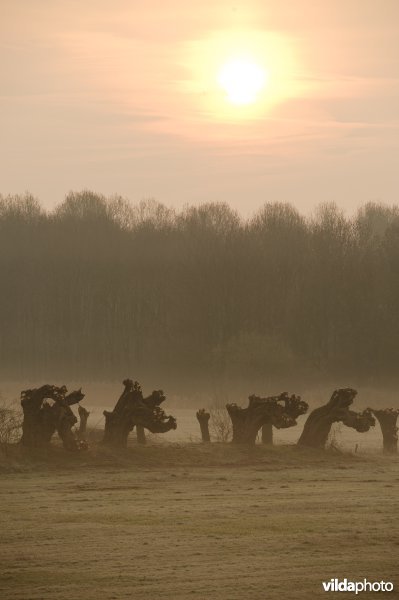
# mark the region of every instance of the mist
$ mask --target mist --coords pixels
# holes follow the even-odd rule
[[[0,198],[0,262],[1,298],[0,373],[5,381],[51,378],[120,381],[128,372],[144,381],[161,382],[177,391],[206,389],[215,385],[270,386],[280,381],[319,381],[350,377],[358,382],[376,384],[395,380],[399,355],[398,273],[399,259],[399,209],[369,202],[352,217],[347,217],[333,204],[321,204],[311,217],[301,215],[291,204],[267,203],[246,221],[225,203],[210,203],[175,211],[151,199],[134,205],[119,197],[107,197],[85,191],[70,194],[51,212],[43,210],[38,200],[29,195]]]

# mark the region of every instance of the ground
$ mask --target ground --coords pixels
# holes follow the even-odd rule
[[[221,444],[168,444],[131,448],[117,455],[100,450],[71,456],[56,448],[51,457],[37,456],[28,460],[14,454],[3,459],[0,491],[1,513],[0,597],[4,600],[102,600],[139,598],[143,600],[272,600],[309,599],[326,597],[321,582],[335,578],[394,582],[396,589],[389,597],[399,597],[398,459],[376,455],[359,456],[316,451],[289,446],[243,449]],[[364,598],[377,596],[365,593]]]

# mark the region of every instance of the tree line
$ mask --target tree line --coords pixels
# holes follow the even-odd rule
[[[399,358],[399,208],[369,202],[349,218],[333,204],[320,205],[313,215],[306,217],[289,204],[267,202],[256,214],[244,221],[227,203],[210,203],[174,211],[151,199],[134,205],[119,197],[106,197],[87,191],[69,194],[53,211],[45,211],[32,195],[0,197],[0,371],[2,378],[35,379],[47,376],[93,379],[119,379],[132,371],[142,378],[157,376],[164,381],[259,381],[300,377],[355,377],[369,379],[395,378]]]

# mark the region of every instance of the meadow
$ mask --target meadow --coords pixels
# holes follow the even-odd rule
[[[212,444],[202,444],[194,407],[206,403],[206,396],[183,401],[173,395],[164,408],[177,417],[178,429],[161,435],[147,434],[147,445],[138,445],[133,432],[126,450],[115,451],[101,445],[102,408],[111,408],[121,385],[85,384],[87,395],[82,404],[90,410],[89,451],[68,454],[55,437],[49,450],[34,451],[13,445],[0,454],[0,532],[0,599],[5,600],[69,600],[73,598],[111,600],[138,598],[146,600],[184,600],[191,598],[223,600],[306,599],[324,597],[322,582],[332,578],[394,582],[395,588],[389,597],[397,597],[399,588],[398,456],[384,456],[379,425],[362,434],[338,424],[333,428],[326,451],[295,446],[307,416],[300,417],[297,427],[274,431],[275,446],[244,447],[218,442],[211,426]],[[394,395],[363,389],[356,407],[364,408],[373,400],[379,404],[393,404]],[[326,389],[306,394],[312,407],[329,397]],[[17,390],[24,386],[4,384],[5,395],[17,404]],[[364,597],[375,597],[375,593],[364,593]]]
[[[4,600],[68,600],[72,598],[111,600],[136,598],[181,600],[191,598],[223,600],[304,599],[324,597],[322,581],[339,578],[393,581],[397,589],[389,597],[396,597],[399,583],[398,559],[399,553],[398,500],[399,476],[397,459],[372,452],[366,455],[312,450],[284,444],[268,447],[241,448],[219,443],[212,444],[164,442],[152,437],[146,447],[132,442],[128,449],[118,453],[107,451],[94,444],[87,453],[69,454],[56,445],[50,453],[23,456],[18,448],[3,460],[0,493],[1,544],[0,549],[1,578],[0,597]]]

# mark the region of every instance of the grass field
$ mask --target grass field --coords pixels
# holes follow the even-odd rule
[[[17,452],[3,459],[0,493],[1,513],[0,599],[5,600],[84,600],[139,599],[263,600],[308,599],[325,597],[321,582],[335,577],[340,578],[394,581],[395,589],[388,597],[399,597],[399,472],[397,459],[375,455],[358,456],[311,451],[290,446],[236,448],[230,445],[172,444],[168,443],[129,448],[125,453],[113,454],[98,450],[70,456],[57,448],[48,456],[40,455],[27,459]],[[381,597],[389,594],[365,593],[360,597]]]

